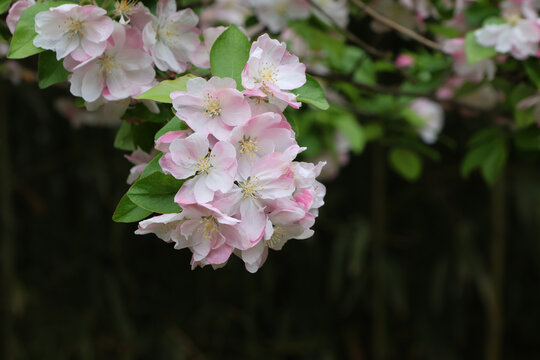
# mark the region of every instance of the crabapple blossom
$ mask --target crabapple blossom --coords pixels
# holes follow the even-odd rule
[[[115,29],[107,44],[107,48],[101,56],[77,64],[68,58],[64,59],[64,68],[73,71],[69,79],[71,83],[71,92],[89,102],[96,101],[101,95],[107,100],[117,100],[138,95],[151,87],[154,82],[155,72],[152,65],[152,58],[141,50],[141,34],[136,28],[131,28],[115,23]]]
[[[400,68],[407,68],[413,66],[415,61],[413,57],[407,54],[400,54],[396,57],[395,61],[395,65]]]
[[[110,18],[105,15],[108,13],[104,9],[91,5],[80,6],[72,4],[64,4],[39,13],[35,16],[35,30],[37,34],[32,43],[37,47],[55,51],[58,60],[64,58],[69,55],[76,61],[84,61],[90,58],[94,58],[103,54],[107,46],[107,40],[111,35],[114,29],[114,23]]]
[[[192,60],[193,64],[201,68],[206,69],[210,69],[210,51],[214,43],[217,39],[227,28],[223,26],[217,26],[219,27],[214,27],[203,30],[203,36],[204,40],[197,48],[194,52],[192,56]]]
[[[184,220],[184,213],[177,213],[175,214],[164,214],[147,219],[140,222],[138,228],[135,232],[135,234],[142,235],[152,233],[156,235],[159,238],[166,242],[174,242],[178,247],[185,243],[185,239],[181,233],[179,228]]]
[[[204,8],[201,12],[201,22],[204,28],[212,24],[222,22],[228,24],[234,24],[238,26],[243,26],[248,17],[253,13],[245,4],[245,0],[217,0],[210,6]]]
[[[435,142],[439,133],[442,129],[444,122],[444,113],[440,105],[437,103],[425,98],[417,98],[410,104],[410,108],[421,118],[425,121],[418,129],[420,136],[425,143],[431,144]]]
[[[309,3],[305,0],[250,0],[250,4],[255,10],[256,15],[260,22],[267,26],[272,33],[276,33],[283,29],[289,20],[302,19],[309,17],[310,7]]]
[[[335,24],[341,28],[347,27],[349,20],[349,12],[346,0],[313,0],[313,3],[319,8],[313,7],[312,9],[314,14],[318,17],[324,22],[329,23],[328,16]]]
[[[233,184],[237,169],[236,152],[234,148],[230,143],[222,141],[217,142],[209,152],[209,143],[206,135],[197,132],[187,137],[174,140],[169,146],[169,152],[164,154],[159,163],[165,173],[173,175],[176,179],[185,179],[193,176],[195,177],[185,182],[175,197],[175,201],[181,205],[197,203],[202,204],[212,200],[216,191],[226,192],[230,190]]]
[[[138,148],[130,155],[125,155],[125,158],[135,165],[130,169],[130,173],[127,179],[127,184],[133,184],[145,169],[149,162],[153,159],[154,155],[154,151],[147,153],[139,148]]]
[[[9,29],[12,34],[14,33],[18,22],[22,14],[26,9],[35,4],[35,0],[19,0],[12,4],[9,10],[6,18],[6,22]]]
[[[462,38],[455,38],[450,40],[445,41],[442,48],[444,52],[453,56],[454,60],[453,68],[456,74],[462,78],[475,82],[480,82],[485,78],[491,81],[494,77],[496,69],[494,62],[490,59],[486,59],[470,65],[466,58],[465,49],[465,40]]]
[[[185,9],[177,12],[176,4],[176,0],[159,0],[157,6],[157,17],[152,16],[152,21],[145,26],[143,32],[143,37],[144,47],[151,55],[157,68],[163,71],[171,70],[177,73],[181,73],[185,71],[193,53],[200,44],[199,36],[201,31],[195,27],[199,21],[196,14],[190,9]]]
[[[236,88],[236,82],[230,78],[225,78],[213,77],[208,81],[202,78],[198,78],[190,79],[187,83],[186,92],[176,91],[170,94],[177,117],[186,122],[187,125],[196,132],[206,135],[211,134],[219,140],[227,140],[230,136],[233,127],[244,125],[251,117],[251,113],[249,105],[242,94]]]
[[[285,103],[295,108],[299,108],[302,104],[296,101],[296,96],[289,91],[300,87],[306,83],[305,65],[299,62],[298,57],[289,53],[286,48],[286,44],[270,38],[267,34],[262,34],[253,44],[251,48],[249,58],[242,73],[242,84],[245,89],[246,96],[269,97],[270,102],[277,100],[277,104]]]

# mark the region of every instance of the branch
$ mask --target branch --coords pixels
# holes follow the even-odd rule
[[[408,28],[403,26],[384,16],[373,9],[359,0],[348,0],[351,2],[370,16],[376,20],[401,33],[408,37],[417,41],[421,43],[426,46],[438,51],[442,50],[441,49],[441,45],[423,36]]]

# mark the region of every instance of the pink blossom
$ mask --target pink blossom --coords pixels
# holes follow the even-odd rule
[[[250,0],[251,7],[254,7],[256,15],[260,22],[267,26],[272,33],[277,33],[285,27],[289,20],[298,19],[303,19],[309,17],[310,4],[305,0]]]
[[[152,86],[155,75],[151,57],[140,49],[141,41],[140,32],[134,28],[128,28],[115,22],[115,29],[108,43],[105,52],[100,56],[86,61],[78,65],[68,58],[64,62],[64,67],[73,72],[69,79],[71,83],[71,93],[89,102],[97,100],[101,95],[107,100],[117,100],[138,95]]]
[[[147,153],[139,148],[138,148],[130,155],[124,155],[126,159],[130,161],[134,166],[130,169],[130,173],[127,180],[127,184],[133,184],[145,169],[149,162],[153,159],[154,155],[154,151]]]
[[[177,131],[170,131],[159,137],[156,142],[155,148],[160,151],[164,153],[170,152],[170,146],[175,140],[180,139],[184,139],[193,133],[188,130],[179,130]]]
[[[197,15],[190,9],[186,9],[176,12],[176,0],[159,0],[157,6],[157,17],[153,17],[152,21],[145,26],[143,32],[144,47],[151,55],[157,68],[163,71],[169,70],[179,73],[186,71],[188,62],[194,52],[200,44],[199,36],[200,32],[196,27],[198,20]]]
[[[229,78],[223,78],[213,77],[208,81],[202,78],[198,78],[190,79],[187,83],[187,88],[186,92],[177,91],[170,94],[173,101],[173,105],[177,112],[177,117],[186,122],[188,126],[196,132],[206,135],[211,134],[219,140],[227,140],[230,136],[232,129],[236,126],[244,125],[251,118],[251,113],[249,105],[242,94],[236,88],[236,84],[234,80]]]
[[[483,60],[471,65],[466,59],[465,48],[465,40],[462,38],[455,38],[444,42],[442,48],[444,52],[453,56],[454,60],[453,68],[457,75],[467,80],[475,82],[480,82],[485,78],[491,81],[494,77],[496,69],[494,62],[490,59]]]
[[[170,152],[164,154],[160,161],[160,165],[165,173],[171,174],[178,179],[184,179],[194,176],[194,178],[185,182],[175,197],[175,201],[182,205],[196,203],[203,204],[212,200],[216,191],[227,192],[232,188],[237,168],[236,153],[234,147],[228,142],[218,141],[210,152],[207,136],[200,133],[195,133],[184,139],[180,138],[173,141],[169,147]]]
[[[236,149],[238,160],[238,172],[245,177],[250,173],[252,165],[257,162],[260,158],[275,152],[283,152],[290,147],[296,145],[295,136],[288,122],[284,120],[280,114],[269,112],[254,117],[245,125],[234,129],[231,136],[230,141]]]
[[[242,84],[246,90],[245,94],[249,96],[268,97],[271,102],[275,99],[285,102],[295,108],[299,108],[301,104],[296,101],[296,96],[289,91],[300,87],[305,84],[306,80],[305,71],[305,65],[299,62],[299,58],[287,52],[285,44],[270,38],[267,34],[263,34],[252,45],[249,58],[242,73]]]
[[[106,16],[106,10],[92,5],[79,6],[72,4],[65,4],[37,14],[35,18],[35,30],[37,35],[32,43],[37,47],[55,51],[58,60],[70,55],[77,61],[82,61],[99,56],[104,52],[107,46],[107,40],[113,31],[114,23],[110,18]]]
[[[424,120],[424,124],[418,128],[420,136],[424,142],[431,144],[436,141],[439,133],[442,129],[444,122],[444,113],[440,105],[428,99],[422,98],[417,98],[410,105],[411,109],[420,117]]]
[[[185,237],[180,233],[180,226],[184,220],[184,216],[183,212],[178,214],[165,214],[157,216],[144,220],[139,223],[138,230],[135,231],[135,234],[142,235],[152,233],[161,239],[166,242],[175,242],[175,248],[183,248],[186,241]]]
[[[407,54],[399,54],[396,58],[395,63],[397,67],[402,68],[407,68],[413,66],[415,61],[413,57]]]
[[[15,32],[16,26],[22,14],[26,9],[35,4],[35,0],[19,0],[12,4],[9,10],[8,14],[6,18],[6,22],[9,29],[12,34]]]
[[[243,26],[246,20],[252,13],[250,9],[245,4],[245,0],[217,0],[210,6],[204,7],[201,13],[201,22],[204,28],[217,23],[236,24],[234,25]]]
[[[346,0],[313,0],[314,4],[318,6],[320,9],[313,7],[312,8],[313,13],[324,22],[333,25],[333,24],[329,22],[328,16],[331,18],[332,22],[341,28],[346,28],[348,24],[349,20],[349,12]]]
[[[212,47],[214,43],[217,39],[227,28],[223,26],[216,27],[208,28],[203,31],[203,35],[204,41],[200,43],[200,44],[194,52],[192,56],[192,60],[193,64],[201,68],[206,69],[210,69],[210,52]]]

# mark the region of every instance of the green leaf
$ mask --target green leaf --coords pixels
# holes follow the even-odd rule
[[[136,150],[136,146],[134,142],[132,128],[134,125],[123,120],[122,124],[117,133],[114,142],[114,147],[118,149],[132,151]]]
[[[536,86],[539,90],[540,88],[540,65],[535,61],[528,60],[523,62],[526,71],[528,75],[531,80]]]
[[[540,129],[535,127],[531,128],[514,133],[514,142],[517,148],[521,150],[528,151],[540,151]]]
[[[143,219],[153,213],[144,209],[138,206],[132,202],[126,193],[120,200],[112,217],[113,221],[123,223],[127,223],[136,222]]]
[[[162,81],[157,85],[139,96],[135,99],[145,99],[152,100],[164,103],[173,103],[170,97],[170,93],[174,91],[186,91],[186,87],[187,81],[191,79],[197,77],[190,74],[188,74],[173,80],[166,80]]]
[[[485,47],[479,44],[476,39],[474,32],[468,32],[465,38],[465,51],[467,60],[469,64],[473,64],[478,62],[492,57],[497,54],[493,47]]]
[[[172,131],[185,130],[187,129],[187,125],[177,117],[175,116],[164,125],[155,135],[154,140],[157,141],[157,139],[166,133]]]
[[[475,135],[470,142],[471,149],[466,155],[461,168],[461,174],[466,179],[474,169],[480,169],[481,173],[488,184],[493,185],[496,181],[507,159],[507,144],[501,129],[495,127],[493,128],[484,130]]]
[[[422,169],[422,163],[420,157],[415,153],[409,150],[401,148],[392,149],[389,155],[389,159],[390,163],[395,170],[403,177],[407,180],[414,181],[418,179],[421,173]]]
[[[342,132],[349,142],[351,147],[352,151],[358,154],[362,152],[365,146],[366,142],[366,137],[364,133],[362,125],[359,123],[353,115],[344,113],[335,119],[335,124],[338,129]]]
[[[48,10],[53,7],[56,7],[70,2],[64,1],[47,1],[43,2],[40,2],[26,9],[21,16],[14,33],[11,43],[8,58],[13,59],[18,59],[27,57],[44,51],[44,49],[37,48],[33,45],[33,41],[36,36],[35,27],[35,16],[40,12]]]
[[[212,47],[210,54],[211,71],[213,75],[223,78],[231,78],[235,80],[238,88],[241,89],[241,74],[249,57],[249,53],[251,45],[246,35],[235,25],[232,25],[218,37]]]
[[[376,81],[376,75],[374,65],[371,59],[367,58],[362,61],[360,65],[355,71],[353,75],[353,80],[357,82],[369,85],[375,85]]]
[[[161,104],[158,105],[159,111],[157,114],[151,111],[147,108],[145,104],[142,103],[138,103],[133,106],[130,106],[122,117],[122,119],[127,120],[139,120],[157,123],[161,124],[168,121],[168,120],[172,115],[172,113],[169,105],[165,105]]]
[[[439,35],[448,38],[455,38],[460,36],[460,32],[456,29],[453,27],[446,26],[439,24],[428,24],[427,26],[429,31],[436,35]]]
[[[8,10],[11,4],[11,0],[0,0],[0,14],[2,14]]]
[[[163,155],[163,154],[164,153],[158,152],[154,158],[149,162],[141,174],[140,177],[141,178],[145,177],[153,173],[158,172],[163,172],[159,163],[159,161]]]
[[[38,68],[38,84],[39,88],[43,89],[48,87],[54,84],[65,81],[68,79],[69,72],[63,68],[63,62],[56,59],[56,54],[52,51],[46,51],[40,54],[39,53]]]
[[[177,213],[181,211],[180,206],[174,202],[174,198],[184,181],[176,179],[170,175],[159,172],[155,172],[147,176],[139,178],[129,190],[127,194],[131,201],[140,207],[146,210],[162,214],[167,213]]]
[[[114,143],[114,147],[123,150],[134,151],[139,147],[144,151],[149,153],[154,146],[154,135],[160,129],[161,123],[145,122],[139,124],[123,121],[121,126],[117,133]]]
[[[307,103],[313,106],[322,110],[328,110],[329,106],[325,96],[324,91],[316,79],[306,73],[306,83],[301,87],[292,91],[292,93],[296,94],[297,96],[296,100],[302,102]]]

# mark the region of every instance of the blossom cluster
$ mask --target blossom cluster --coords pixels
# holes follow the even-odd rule
[[[315,164],[293,161],[302,149],[296,142],[294,132],[281,111],[285,105],[300,106],[290,91],[305,84],[305,66],[299,62],[298,58],[287,51],[284,44],[263,35],[252,45],[249,58],[242,74],[243,93],[239,91],[234,79],[213,77],[208,80],[199,77],[188,80],[186,91],[172,92],[170,96],[177,115],[190,129],[167,132],[156,140],[156,149],[164,154],[158,161],[164,172],[178,179],[186,179],[173,200],[183,208],[181,213],[159,215],[140,222],[137,234],[153,233],[165,241],[174,242],[176,249],[189,248],[192,252],[192,267],[210,265],[217,267],[224,265],[233,252],[243,260],[248,271],[256,272],[267,258],[268,248],[280,250],[289,239],[304,239],[314,234],[311,229],[323,200],[326,188],[315,179],[320,173],[324,163]]]

